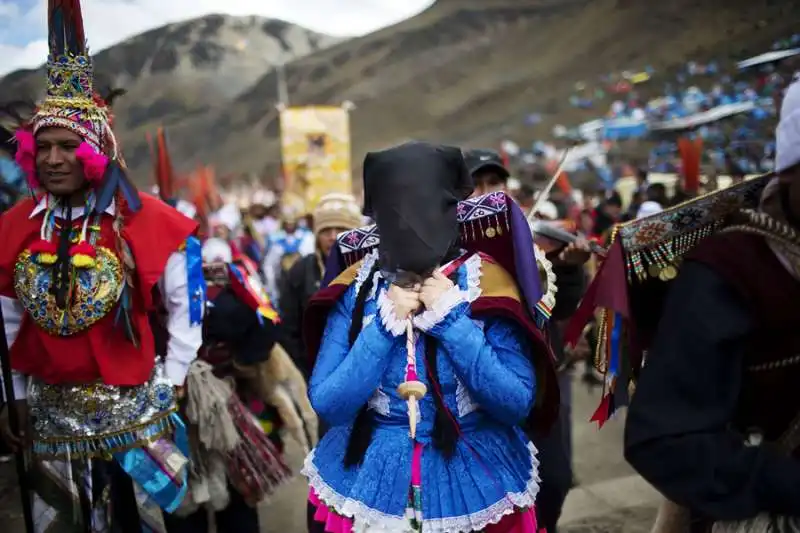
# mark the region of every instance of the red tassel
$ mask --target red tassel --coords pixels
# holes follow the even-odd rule
[[[77,255],[84,255],[92,258],[96,258],[97,253],[95,247],[88,242],[84,240],[74,245],[70,249],[69,254],[73,257]]]
[[[30,254],[48,254],[57,255],[57,248],[55,243],[42,239],[40,239],[32,244],[29,248]]]
[[[32,244],[29,249],[30,253],[34,255],[34,260],[41,265],[53,265],[57,260],[57,244],[41,239]]]
[[[71,263],[74,267],[83,269],[90,268],[94,268],[96,265],[96,248],[84,240],[75,245],[70,248]]]

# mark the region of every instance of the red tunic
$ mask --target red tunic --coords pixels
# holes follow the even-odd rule
[[[132,320],[138,336],[138,348],[128,340],[121,325],[115,325],[116,306],[104,317],[87,329],[69,336],[52,335],[39,327],[29,315],[25,314],[16,340],[11,348],[11,365],[13,369],[27,375],[31,375],[48,383],[88,383],[100,379],[107,384],[121,386],[140,385],[149,379],[154,363],[155,346],[147,315],[153,306],[153,289],[163,274],[170,255],[179,250],[183,242],[197,231],[197,224],[166,204],[153,197],[141,195],[142,210],[126,216],[122,233],[130,248],[136,265],[134,286]],[[17,299],[14,288],[14,269],[19,255],[38,239],[44,212],[30,218],[36,203],[27,198],[0,216],[0,295]],[[103,214],[101,221],[101,227],[96,245],[116,251],[111,215]]]

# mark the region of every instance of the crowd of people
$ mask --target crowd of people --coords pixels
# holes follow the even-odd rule
[[[750,176],[774,169],[775,145],[771,132],[775,119],[775,97],[796,72],[798,35],[774,43],[771,58],[766,54],[738,63],[729,61],[687,62],[680,70],[660,73],[648,66],[640,72],[628,71],[606,75],[596,80],[577,83],[569,102],[589,119],[580,124],[554,126],[552,135],[561,140],[556,142],[543,138],[533,143],[531,150],[516,150],[508,155],[517,162],[524,163],[538,155],[557,152],[556,146],[566,142],[583,143],[582,156],[570,164],[569,171],[591,176],[591,180],[604,179],[608,185],[621,176],[615,162],[636,155],[646,161],[649,169],[657,173],[680,173],[680,152],[676,138],[688,135],[703,140],[703,165],[716,173],[740,172]],[[537,114],[536,124],[543,119]]]
[[[312,533],[555,533],[566,496],[577,481],[572,472],[571,367],[584,359],[584,382],[604,386],[601,404],[593,419],[603,424],[619,407],[631,404],[624,449],[629,462],[667,498],[656,523],[658,532],[795,531],[798,518],[797,407],[791,393],[796,367],[800,194],[800,83],[776,92],[782,105],[775,141],[775,173],[745,181],[743,173],[722,191],[714,181],[685,183],[672,196],[642,168],[630,202],[617,194],[575,194],[557,186],[542,197],[530,186],[514,187],[506,160],[498,152],[413,141],[367,154],[363,167],[363,202],[341,192],[323,194],[312,207],[259,187],[242,202],[213,189],[187,200],[177,188],[162,133],[154,145],[156,194],[140,192],[131,181],[114,131],[111,100],[97,95],[78,2],[50,1],[47,97],[6,134],[0,169],[6,180],[0,221],[0,362],[3,372],[2,440],[16,453],[26,527],[30,533],[209,533],[211,512],[217,533],[257,533],[263,525],[257,507],[296,474],[284,459],[289,438],[306,453],[301,473],[309,480],[307,530]]]

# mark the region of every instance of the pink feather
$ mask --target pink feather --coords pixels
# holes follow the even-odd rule
[[[109,160],[106,156],[96,151],[86,142],[82,142],[79,146],[75,153],[77,160],[81,162],[83,166],[85,178],[92,183],[98,183],[103,179]]]
[[[30,131],[24,129],[20,129],[15,132],[15,137],[17,145],[15,160],[25,175],[28,185],[32,191],[37,189],[40,185],[36,174],[36,164],[35,160],[36,154],[36,144],[34,136]]]

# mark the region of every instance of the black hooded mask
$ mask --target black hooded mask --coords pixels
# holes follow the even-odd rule
[[[464,161],[461,150],[457,148],[420,142],[409,142],[383,151],[367,153],[364,163],[364,214],[375,220],[380,235],[379,260],[382,271],[388,274],[413,274],[424,277],[440,264],[458,240],[457,203],[470,195],[473,189],[472,179]]]

